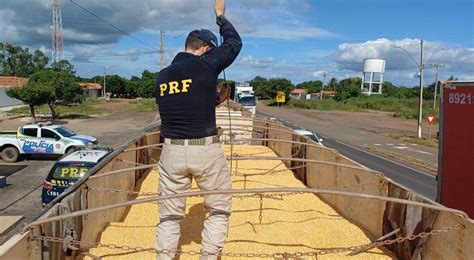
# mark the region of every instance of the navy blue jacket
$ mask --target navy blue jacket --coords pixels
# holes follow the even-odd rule
[[[220,32],[224,39],[223,43],[218,47],[201,56],[196,56],[192,54],[184,52],[177,54],[170,66],[164,69],[158,74],[155,86],[155,93],[161,119],[161,134],[166,138],[174,138],[185,139],[198,138],[217,135],[215,112],[217,85],[217,80],[220,73],[226,68],[231,65],[238,55],[242,46],[242,42],[238,33],[233,26],[224,16],[217,17],[217,23],[220,27]]]

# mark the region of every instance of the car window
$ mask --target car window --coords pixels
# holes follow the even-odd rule
[[[52,131],[47,129],[41,129],[41,137],[46,138],[51,138],[55,139],[56,138],[60,138],[60,136]]]
[[[58,131],[62,136],[67,137],[68,137],[76,135],[76,133],[75,133],[69,129],[64,127],[59,127],[54,130]]]
[[[26,136],[35,137],[37,137],[37,130],[39,129],[35,128],[22,128],[22,134]]]
[[[312,134],[311,135],[307,135],[309,138],[318,143],[320,143],[320,141],[318,137],[316,135]]]
[[[63,164],[61,165],[57,165],[53,172],[51,177],[52,179],[61,180],[76,180],[84,176],[93,166],[94,165],[74,164]]]

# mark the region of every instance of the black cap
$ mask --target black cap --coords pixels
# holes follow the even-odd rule
[[[204,29],[200,29],[202,30],[195,30],[189,33],[188,37],[194,37],[200,39],[213,47],[217,47],[217,38],[214,33],[213,34],[210,30]]]

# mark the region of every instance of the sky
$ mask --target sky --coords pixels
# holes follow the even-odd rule
[[[420,56],[420,40],[424,39],[425,84],[435,82],[435,70],[432,64],[441,64],[440,79],[446,79],[452,75],[461,80],[474,80],[474,1],[468,0],[227,0],[226,17],[233,23],[243,40],[243,48],[238,58],[226,71],[227,79],[239,81],[252,80],[255,76],[288,78],[295,84],[311,80],[327,80],[335,76],[338,80],[355,76],[362,76],[363,60],[369,58],[380,58],[386,60],[385,80],[400,86],[418,86],[417,74]],[[74,63],[78,76],[89,77],[105,73],[120,75],[124,77],[139,76],[144,69],[155,72],[160,70],[160,31],[164,31],[164,65],[169,65],[176,54],[184,50],[184,42],[190,30],[206,28],[218,33],[213,7],[213,0],[72,0],[116,27],[111,26],[75,5],[69,0],[61,0],[61,4],[64,38],[64,58]],[[0,42],[8,42],[33,49],[40,49],[51,58],[51,0],[0,0]]]

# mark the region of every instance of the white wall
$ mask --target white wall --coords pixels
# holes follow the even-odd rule
[[[20,100],[9,98],[6,93],[7,88],[4,88],[0,87],[0,107],[5,107],[21,105],[23,104]]]

